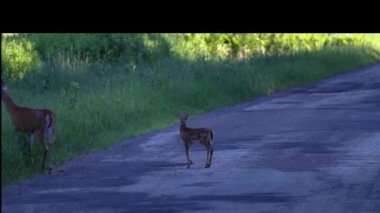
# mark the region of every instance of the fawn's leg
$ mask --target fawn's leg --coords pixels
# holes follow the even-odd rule
[[[210,153],[208,148],[206,148],[207,152],[207,156],[206,161],[205,168],[208,168],[209,166],[209,159]]]
[[[210,154],[209,165],[210,168],[211,164],[213,153],[213,149],[211,145],[210,146]]]
[[[213,150],[210,144],[206,144],[205,147],[206,145],[207,155],[207,159],[205,168],[209,168],[211,166],[211,162]]]
[[[184,141],[186,155],[187,161],[187,166],[188,164],[187,169],[188,169],[192,163],[192,162],[189,157],[189,153],[190,143],[189,141]]]
[[[212,150],[211,144],[210,143],[210,139],[207,137],[203,137],[205,138],[202,138],[199,142],[205,147],[207,151],[207,155],[205,168],[209,168],[211,164]]]

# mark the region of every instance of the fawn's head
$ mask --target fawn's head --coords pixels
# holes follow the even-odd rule
[[[176,116],[180,121],[182,125],[186,125],[186,122],[188,118],[191,114],[190,113],[186,114],[178,114],[177,112]]]

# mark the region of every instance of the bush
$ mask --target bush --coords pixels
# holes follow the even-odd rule
[[[38,69],[41,65],[41,61],[38,54],[36,50],[34,50],[34,45],[30,41],[23,39],[11,39],[16,36],[12,36],[3,38],[2,37],[1,46],[1,50],[2,58],[1,56],[2,68],[2,76],[7,79],[16,80],[22,79],[30,71]]]
[[[270,33],[262,34],[253,33],[247,34],[237,34],[233,33],[227,34],[221,34],[217,33],[213,34],[206,33],[202,34],[197,33],[185,34],[166,34],[164,35],[170,43],[172,54],[183,58],[195,60],[199,59],[208,60],[217,60],[229,58],[245,59],[253,56],[289,55],[304,52],[319,51],[326,48],[350,46],[358,46],[363,45],[364,41],[363,35],[355,34],[268,34]]]
[[[99,62],[97,61],[108,62],[114,60],[122,59],[124,61],[137,63],[142,60],[158,58],[158,56],[164,55],[170,51],[158,34],[122,34],[108,33],[106,34],[23,34],[22,36],[27,38],[36,43],[36,49],[40,54],[43,60],[51,60],[58,56],[62,56],[65,58],[77,58],[91,62]]]

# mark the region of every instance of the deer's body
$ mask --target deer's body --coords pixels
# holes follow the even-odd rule
[[[43,156],[42,169],[43,171],[47,155],[49,151],[49,173],[51,172],[52,166],[52,161],[55,136],[55,114],[51,110],[45,109],[35,109],[24,107],[19,106],[15,104],[10,96],[5,82],[2,79],[2,99],[10,115],[12,123],[16,131],[28,134],[29,138],[29,152],[32,163],[33,160],[31,152],[33,137],[36,134],[39,138],[39,140],[43,149]],[[48,138],[48,143],[47,146],[44,142],[44,138],[45,134]]]
[[[205,147],[207,151],[207,158],[205,168],[209,168],[211,165],[212,158],[213,152],[212,144],[213,138],[213,131],[207,128],[190,128],[186,126],[186,122],[189,115],[178,115],[177,117],[179,118],[181,122],[180,129],[180,135],[184,143],[187,161],[187,167],[188,169],[193,162],[190,159],[189,154],[189,150],[191,145],[193,141],[197,141]]]

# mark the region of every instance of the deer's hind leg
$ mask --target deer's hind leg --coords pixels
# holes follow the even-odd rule
[[[206,161],[205,168],[209,168],[211,166],[211,162],[213,151],[212,147],[211,146],[209,138],[205,137],[206,138],[202,138],[200,142],[203,146],[204,145],[207,151],[207,156]]]
[[[34,134],[32,133],[28,133],[27,136],[28,150],[27,154],[28,152],[28,157],[29,157],[32,164],[34,163],[34,159],[32,154],[33,140]]]
[[[208,144],[206,145],[207,155],[207,159],[206,163],[205,168],[209,168],[211,166],[211,162],[213,153],[213,150],[210,144]]]
[[[210,152],[209,165],[208,167],[212,166],[211,165],[213,153],[213,149],[211,145],[210,146]]]
[[[48,171],[50,175],[52,170],[53,165],[54,155],[55,137],[55,130],[54,126],[52,126],[45,129],[45,133],[47,134],[48,140]]]
[[[189,155],[189,151],[191,143],[191,141],[184,141],[185,150],[186,154],[187,162],[187,169],[189,169],[191,164],[193,164],[193,163],[190,159]]]
[[[48,147],[45,145],[44,140],[44,133],[45,133],[44,129],[40,129],[38,133],[40,142],[42,147],[43,154],[43,158],[41,170],[44,170],[46,158],[48,150]]]

